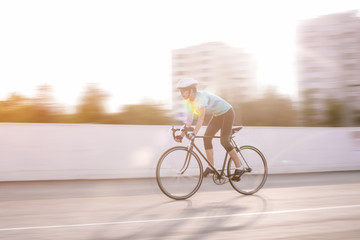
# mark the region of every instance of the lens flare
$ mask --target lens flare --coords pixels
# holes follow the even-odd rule
[[[191,112],[194,116],[198,116],[199,114],[199,110],[192,102],[188,100],[189,101],[186,101],[187,108],[188,112]]]

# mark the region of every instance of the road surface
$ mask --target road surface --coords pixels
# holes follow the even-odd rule
[[[190,199],[183,201],[171,200],[161,193],[156,184],[156,179],[98,180],[19,182],[0,182],[0,239],[13,240],[23,239],[50,240],[90,240],[151,239],[197,239],[302,239],[360,239],[360,171],[344,172],[270,175],[263,189],[253,196],[243,196],[233,190],[229,184],[218,186],[214,184],[210,178],[206,178],[199,191]]]

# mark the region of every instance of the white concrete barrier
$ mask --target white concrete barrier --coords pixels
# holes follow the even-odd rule
[[[179,145],[172,140],[170,126],[109,125],[81,124],[30,124],[0,123],[0,181],[39,180],[88,179],[154,177],[157,160],[166,149],[172,146]],[[276,127],[245,127],[236,136],[239,145],[252,145],[260,149],[266,157],[269,168],[269,173],[284,173],[330,171],[355,170],[360,170],[360,128],[298,128]],[[216,165],[220,168],[223,161],[224,151],[216,139],[214,139]],[[197,141],[203,150],[203,144],[201,140]],[[186,139],[182,145],[187,145]]]

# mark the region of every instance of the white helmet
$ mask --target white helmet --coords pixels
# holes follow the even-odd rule
[[[198,85],[198,81],[194,79],[190,78],[183,78],[185,79],[181,79],[177,84],[176,88],[179,89],[189,88],[196,87]]]

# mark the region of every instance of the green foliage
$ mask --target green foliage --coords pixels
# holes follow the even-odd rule
[[[356,126],[360,126],[360,111],[356,111],[354,115],[355,115],[354,118],[354,122]]]
[[[105,102],[108,96],[104,92],[95,85],[88,85],[83,94],[74,114],[65,114],[54,102],[51,89],[48,85],[43,85],[38,88],[38,92],[35,98],[28,98],[16,93],[11,94],[6,100],[0,102],[0,122],[19,122],[42,123],[89,123],[112,124],[130,124],[153,125],[172,125],[175,121],[172,117],[172,112],[165,109],[163,105],[146,103],[126,106],[119,113],[107,113],[105,109]],[[311,91],[304,93],[305,99],[301,104],[301,110],[299,111],[294,107],[294,103],[287,97],[282,96],[278,94],[273,89],[269,89],[261,98],[246,102],[236,101],[236,94],[232,95],[232,100],[228,99],[234,108],[236,114],[235,121],[235,125],[256,126],[296,126],[300,124],[307,126],[344,126],[343,120],[344,116],[344,106],[334,100],[329,99],[324,102],[325,110],[322,114],[318,112],[314,109],[315,100]],[[356,125],[360,125],[360,112],[353,112],[353,121]],[[205,124],[208,123],[210,116],[206,116]],[[318,119],[321,114],[322,119]]]
[[[345,123],[345,105],[336,100],[329,97],[325,101],[321,101],[315,98],[315,90],[308,90],[303,93],[303,98],[301,115],[302,119],[302,125],[307,126],[316,126],[337,127],[350,125],[349,123]]]
[[[325,102],[326,109],[325,112],[326,119],[324,123],[325,126],[336,127],[337,127],[341,126],[343,121],[342,120],[343,106],[339,103],[336,101],[332,99],[327,99]]]
[[[108,118],[108,120],[104,120],[108,123],[127,124],[139,124],[144,125],[148,124],[153,125],[166,125],[171,123],[172,119],[166,111],[161,105],[145,104],[138,105],[130,105],[126,106],[122,112],[113,115]]]
[[[51,95],[51,88],[46,85],[38,87],[38,93],[36,97],[32,99],[24,97],[18,94],[14,93],[5,101],[0,101],[0,122],[19,122],[42,123],[91,123],[114,124],[134,124],[165,125],[173,123],[169,113],[161,105],[151,104],[142,104],[125,106],[122,112],[112,114],[106,113],[105,106],[105,102],[107,95],[95,85],[88,85],[81,98],[81,103],[77,106],[75,114],[68,114],[62,113],[60,109],[54,104]]]
[[[315,126],[319,125],[319,121],[317,118],[318,113],[317,112],[314,106],[315,104],[315,100],[313,96],[313,94],[314,94],[312,90],[308,90],[303,93],[304,102],[302,104],[302,111],[301,116],[302,114],[302,119],[303,125],[308,126]]]
[[[76,122],[87,123],[99,123],[102,121],[106,114],[105,107],[105,102],[107,95],[100,89],[95,85],[88,85],[83,96],[82,95],[81,103],[77,108],[77,115],[75,116],[75,120]]]
[[[51,88],[45,85],[39,87],[37,97],[33,99],[26,98],[16,93],[11,94],[9,98],[4,101],[0,101],[0,122],[20,122],[43,123],[49,123],[56,122],[56,110],[51,107],[51,98],[49,94]]]
[[[248,102],[241,103],[234,106],[236,114],[236,125],[257,126],[297,126],[297,114],[295,109],[294,109],[292,101],[288,98],[280,96],[273,90],[269,89],[262,98]]]

